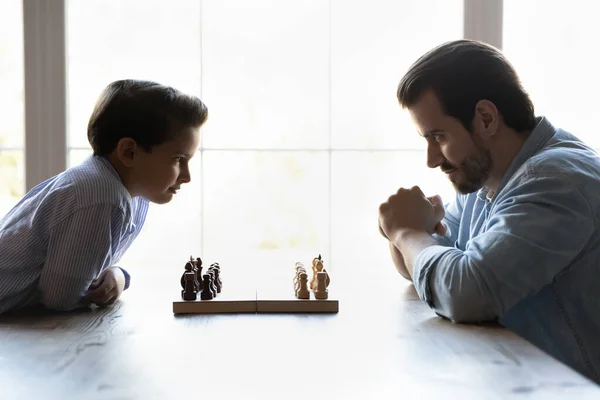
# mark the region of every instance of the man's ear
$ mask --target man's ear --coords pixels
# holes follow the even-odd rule
[[[494,103],[488,100],[479,100],[475,107],[475,114],[473,124],[474,132],[480,135],[482,139],[489,139],[497,132],[499,125],[499,113]]]
[[[116,147],[115,152],[118,159],[124,166],[129,167],[133,166],[133,165],[138,148],[137,143],[133,139],[128,137],[124,137],[119,140]]]

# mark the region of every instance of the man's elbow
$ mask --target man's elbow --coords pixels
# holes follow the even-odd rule
[[[435,306],[434,308],[437,313],[455,323],[469,324],[470,323],[478,323],[491,321],[496,319],[496,315],[492,309],[477,303],[477,301],[470,301],[457,297],[456,297],[446,299],[441,306]]]

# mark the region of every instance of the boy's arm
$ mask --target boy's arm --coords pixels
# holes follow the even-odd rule
[[[123,290],[127,290],[129,288],[131,279],[130,275],[124,268],[120,267],[118,267],[122,272],[124,276],[125,280],[125,285]]]
[[[106,268],[111,266],[111,256],[114,237],[120,235],[120,229],[124,221],[124,216],[121,210],[113,208],[109,205],[102,205],[77,211],[51,229],[46,258],[40,277],[38,287],[41,297],[41,303],[48,308],[59,310],[70,310],[84,305],[81,300],[95,278]]]

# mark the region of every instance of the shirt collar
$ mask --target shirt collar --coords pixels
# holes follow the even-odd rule
[[[537,124],[509,166],[502,179],[496,191],[488,199],[488,190],[485,188],[481,188],[477,193],[477,197],[481,200],[489,201],[493,200],[493,197],[503,189],[514,174],[524,163],[543,148],[550,138],[554,136],[556,129],[545,117],[536,117]]]

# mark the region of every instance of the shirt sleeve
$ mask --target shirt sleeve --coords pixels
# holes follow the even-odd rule
[[[452,247],[458,238],[459,226],[463,208],[461,200],[461,195],[457,194],[454,200],[444,205],[445,213],[444,219],[442,220],[442,224],[446,226],[446,233],[443,237],[437,234],[432,235],[434,238],[441,246]]]
[[[125,282],[124,289],[122,290],[126,290],[129,288],[131,279],[130,275],[124,268],[120,267],[118,267],[123,273],[125,278]]]
[[[103,270],[111,265],[112,244],[119,241],[120,229],[124,221],[124,215],[120,210],[108,205],[101,205],[77,211],[69,217],[52,228],[50,234],[47,254],[44,266],[41,273],[38,287],[41,297],[41,303],[48,308],[59,310],[69,310],[82,306],[81,300],[87,291],[91,283]]]
[[[566,268],[581,251],[591,236],[595,225],[593,213],[587,200],[572,182],[560,176],[548,176],[523,180],[510,189],[506,188],[489,218],[486,231],[467,242],[464,250],[437,245],[423,250],[416,259],[414,269],[415,287],[421,298],[429,303],[436,313],[457,322],[472,322],[492,320],[500,317],[519,301],[533,295],[546,285],[562,270]]]

